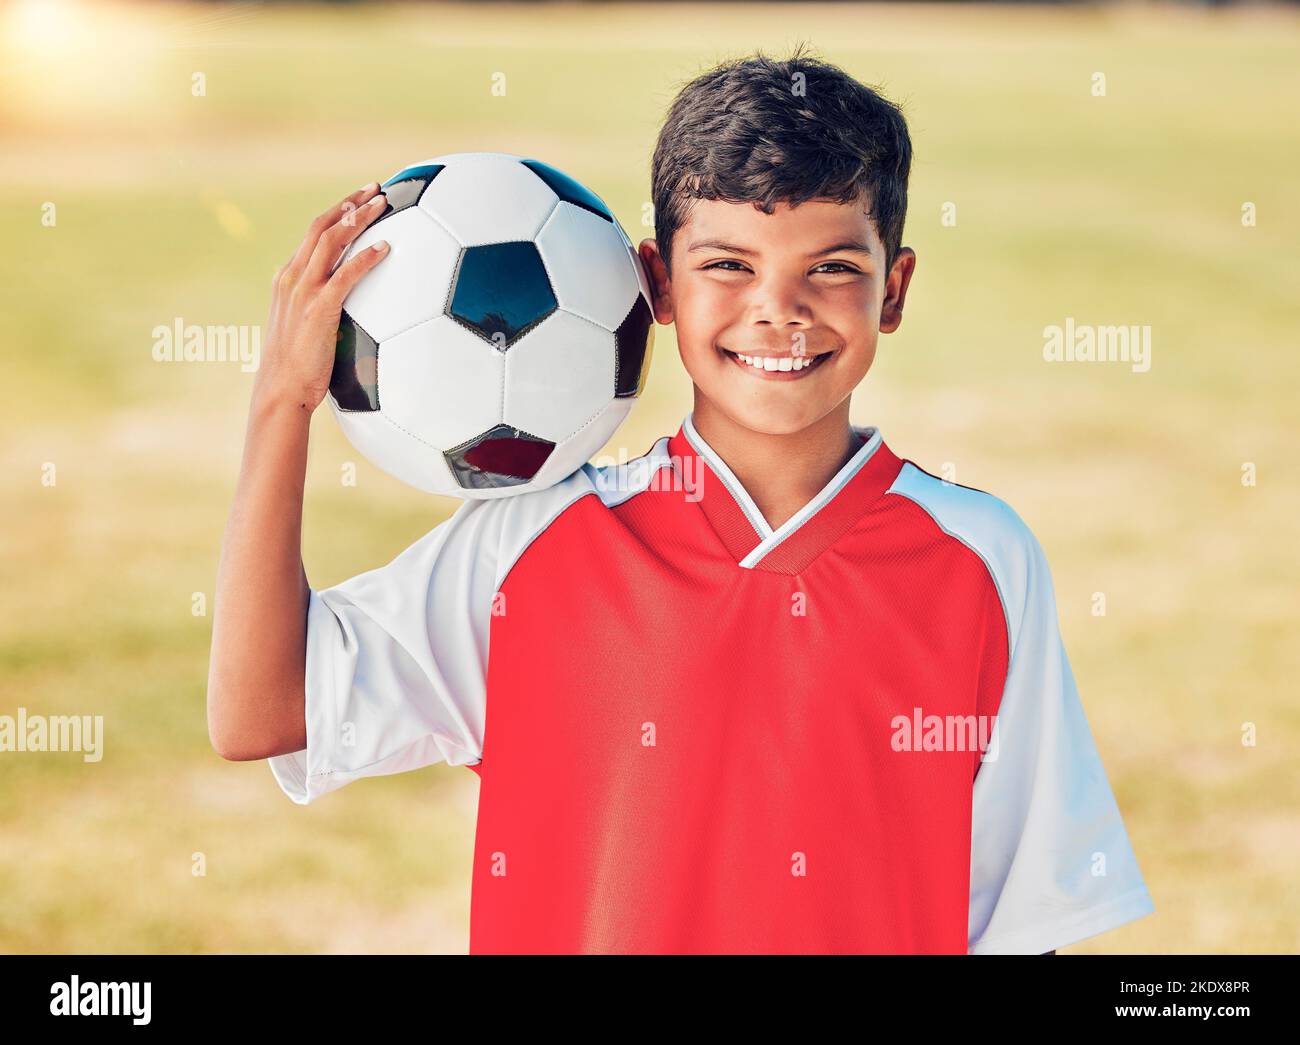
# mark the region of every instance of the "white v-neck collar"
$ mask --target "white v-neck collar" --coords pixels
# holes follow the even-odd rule
[[[692,448],[703,458],[725,486],[752,526],[761,541],[739,563],[742,567],[751,568],[801,527],[836,496],[876,452],[883,442],[879,428],[872,426],[852,426],[855,433],[864,441],[858,450],[808,503],[774,531],[752,498],[725,462],[693,426],[693,409],[683,420],[683,431]]]

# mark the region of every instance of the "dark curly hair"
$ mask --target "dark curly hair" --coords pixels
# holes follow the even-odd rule
[[[801,43],[787,60],[776,60],[757,52],[748,57],[725,62],[691,80],[675,97],[657,140],[652,163],[652,197],[657,241],[670,275],[672,239],[688,218],[692,198],[754,203],[770,215],[779,201],[795,205],[815,198],[843,203],[866,200],[891,268],[901,246],[911,160],[911,144],[906,122],[898,107],[839,68],[814,57]]]

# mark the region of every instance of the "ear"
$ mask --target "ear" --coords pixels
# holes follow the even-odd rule
[[[638,251],[651,288],[653,309],[655,321],[663,326],[673,323],[673,312],[671,292],[671,280],[656,240],[651,237],[641,242]]]
[[[908,287],[915,268],[916,258],[915,252],[910,247],[901,247],[892,267],[887,279],[879,326],[879,332],[890,333],[896,330],[901,324],[903,307]]]

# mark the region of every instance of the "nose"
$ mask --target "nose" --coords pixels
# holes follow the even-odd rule
[[[800,281],[787,278],[778,273],[774,273],[751,288],[752,299],[749,304],[750,322],[757,326],[773,328],[772,332],[787,336],[811,326],[812,321],[811,310],[804,296],[804,289]]]

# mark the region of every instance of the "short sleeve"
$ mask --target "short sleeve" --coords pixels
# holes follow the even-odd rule
[[[489,630],[499,543],[491,502],[466,501],[449,517],[385,566],[359,575],[331,588],[311,591],[308,614],[305,673],[306,749],[268,759],[276,781],[293,801],[303,805],[358,778],[404,772],[437,763],[466,766],[482,759]]]
[[[981,762],[974,783],[968,949],[971,954],[1042,954],[1109,930],[1153,912],[1153,906],[1087,722],[1060,633],[1053,584],[1040,542],[1016,517],[1022,529],[1012,551],[992,565],[1008,619],[1010,655],[1005,686],[991,736],[991,755]]]

